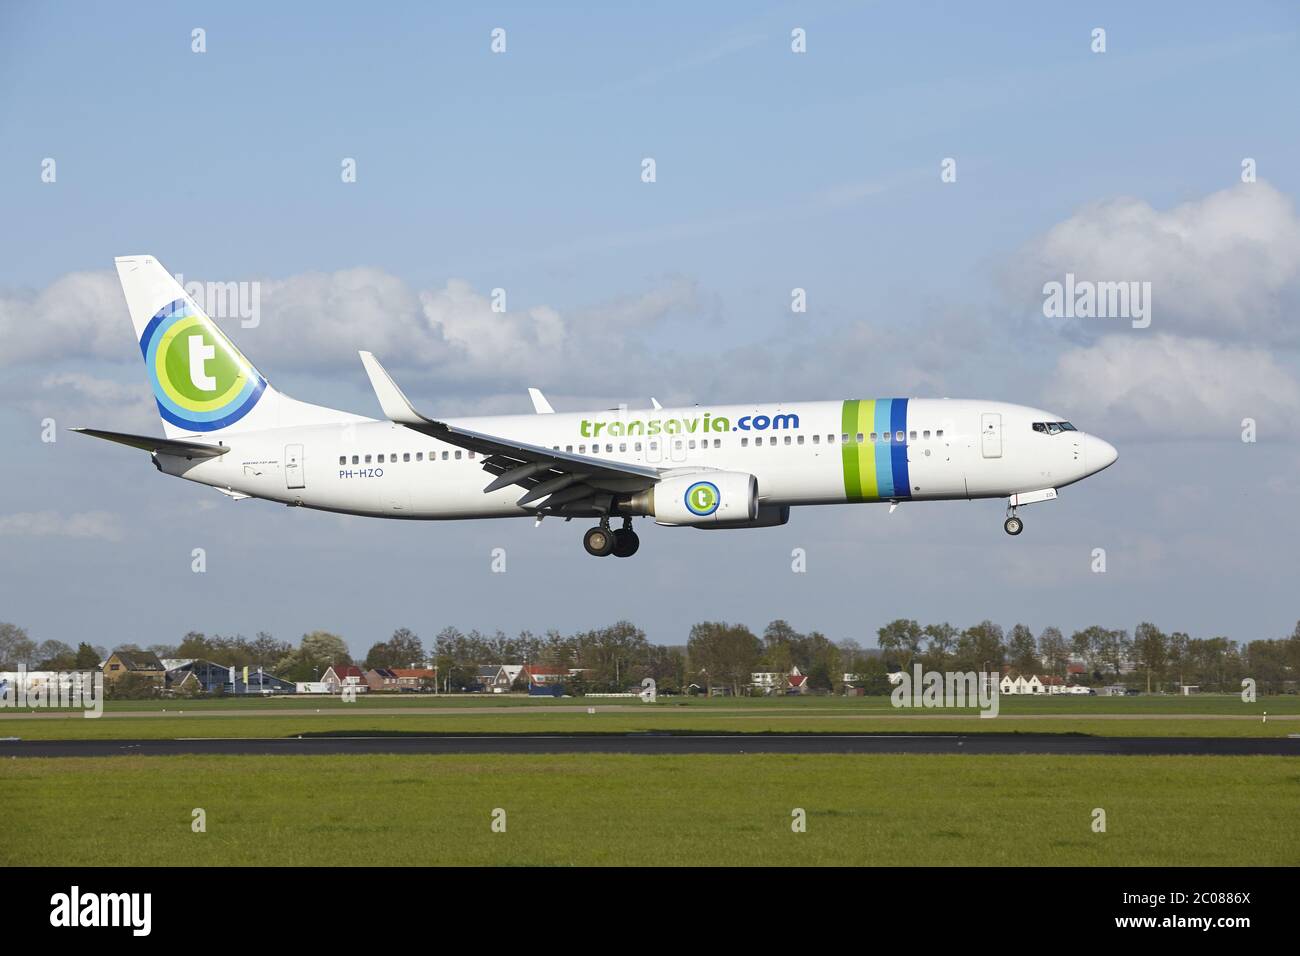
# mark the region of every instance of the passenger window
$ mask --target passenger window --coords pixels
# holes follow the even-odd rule
[[[444,450],[441,454],[442,460],[449,460],[449,451]]]
[[[820,434],[814,434],[812,437],[812,443],[815,445],[820,443]]]
[[[340,456],[339,459],[339,464],[341,465],[345,465],[346,463],[346,456]]]
[[[409,462],[411,459],[410,453],[403,453],[403,462]]]
[[[675,440],[674,445],[675,448],[680,450],[683,446],[681,440]]]
[[[581,444],[577,447],[580,454],[586,454],[586,448],[585,444]]]
[[[843,433],[841,439],[842,443],[848,443],[850,437],[848,433]]]
[[[424,461],[423,460],[424,453],[421,451],[416,453],[416,462]]]
[[[927,440],[931,438],[931,430],[923,430],[923,438]]]
[[[787,435],[788,436],[784,436],[784,444],[789,446],[792,442],[792,437]]]
[[[460,450],[456,450],[454,454],[456,459],[458,459],[458,460],[462,458],[462,451]]]
[[[901,431],[897,431],[895,437],[897,442],[902,443],[905,439],[905,432]]]
[[[944,432],[941,428],[935,432],[937,438],[941,438],[944,436]]]
[[[634,444],[634,449],[637,453],[642,451],[642,443],[638,442]]]
[[[754,441],[756,446],[760,446],[763,444],[763,440],[761,436],[755,437]]]
[[[870,440],[872,443],[876,443],[879,437],[877,432],[870,432]]]
[[[359,459],[357,455],[353,455],[351,459],[351,464],[355,465],[359,463]]]
[[[835,444],[835,434],[828,434],[827,439],[827,444]]]
[[[605,449],[607,453],[613,453],[613,443],[606,443]]]
[[[568,454],[573,452],[573,446],[571,445],[566,445],[565,450]]]
[[[385,455],[380,453],[377,457],[377,463],[381,464],[385,462]]]
[[[716,449],[721,447],[721,439],[714,438],[713,443],[713,447]]]
[[[860,444],[864,443],[864,435],[861,433],[857,433],[856,438],[856,443]]]
[[[472,450],[468,452],[468,458],[471,460],[475,459],[476,455],[476,452]]]
[[[658,450],[658,441],[652,441],[649,445],[651,450]]]
[[[909,440],[913,440],[913,441],[917,439],[917,432],[912,430],[909,434]]]
[[[799,435],[797,438],[797,444],[802,446],[805,442],[805,439],[803,435]]]
[[[741,437],[741,447],[748,447],[748,437]]]
[[[620,453],[627,452],[627,447],[626,443],[620,443],[619,448]]]
[[[880,438],[881,441],[887,443],[890,441],[890,433],[886,432],[885,433],[881,433]]]
[[[696,443],[694,439],[690,439],[687,446],[691,449],[695,449]]]

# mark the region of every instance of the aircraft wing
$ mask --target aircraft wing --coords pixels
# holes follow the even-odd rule
[[[158,454],[189,458],[207,458],[218,457],[225,454],[230,450],[229,446],[129,434],[90,428],[75,427],[69,430]]]
[[[430,419],[418,412],[371,353],[362,351],[360,356],[385,415],[392,421],[449,444],[484,455],[482,468],[496,477],[483,489],[487,494],[513,484],[525,489],[517,504],[545,513],[556,513],[563,504],[580,510],[587,506],[598,513],[611,492],[624,493],[644,490],[659,481],[660,471],[652,467],[591,457],[477,432]]]

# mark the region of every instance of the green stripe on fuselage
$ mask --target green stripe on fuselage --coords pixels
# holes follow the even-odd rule
[[[845,441],[841,446],[846,501],[850,502],[861,501],[860,469],[858,449]],[[843,401],[841,435],[856,431],[861,402],[854,400]]]
[[[847,400],[843,402],[841,429],[841,453],[846,500],[852,503],[878,499],[878,486],[875,450],[869,441],[857,442],[857,434],[865,436],[873,429],[876,407],[876,400]]]

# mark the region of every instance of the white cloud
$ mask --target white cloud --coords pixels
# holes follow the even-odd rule
[[[110,271],[69,273],[38,292],[27,290],[0,290],[0,340],[6,344],[0,362],[10,366],[53,358],[92,358],[122,360],[140,353],[134,342],[123,296],[116,278]]]
[[[1159,335],[1109,335],[1091,346],[1072,349],[1061,355],[1046,400],[1049,405],[1066,409],[1089,430],[1121,436],[1142,434],[1157,438],[1193,437],[1240,438],[1242,418],[1255,418],[1261,431],[1290,425],[1300,408],[1300,385],[1265,349]]]
[[[1120,198],[1086,206],[1026,247],[1012,271],[1014,285],[1040,309],[1043,284],[1073,273],[1078,280],[1151,282],[1153,327],[1164,331],[1265,342],[1300,343],[1300,329],[1295,321],[1300,305],[1300,222],[1291,199],[1265,182],[1239,185],[1162,212],[1135,198]],[[1106,320],[1083,320],[1084,328],[1105,331]]]
[[[0,536],[49,537],[63,537],[85,539],[119,540],[123,536],[119,516],[103,511],[93,511],[65,514],[50,510],[34,512],[20,512],[0,516]]]

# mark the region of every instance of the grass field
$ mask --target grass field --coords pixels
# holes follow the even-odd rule
[[[32,739],[90,739],[208,737],[283,737],[314,734],[628,733],[633,732],[790,733],[1078,733],[1105,736],[1282,736],[1300,732],[1300,697],[1271,697],[1247,705],[1236,695],[1176,697],[1001,698],[999,718],[981,719],[976,710],[895,709],[886,698],[663,699],[653,706],[631,701],[532,698],[517,696],[411,697],[362,696],[350,704],[336,698],[109,702],[102,718],[89,720],[77,712],[0,712],[0,735]]]
[[[1292,812],[1300,801],[1300,767],[1287,758],[955,756],[593,756],[64,758],[8,760],[0,764],[0,865],[351,864],[718,864],[1300,865],[1300,832]],[[506,833],[493,833],[490,825],[494,808],[506,810]],[[206,811],[207,833],[190,832],[193,809]],[[807,833],[791,832],[793,809],[806,810]],[[1091,832],[1093,809],[1106,811],[1106,833]]]

